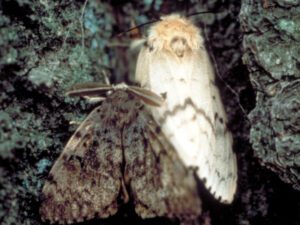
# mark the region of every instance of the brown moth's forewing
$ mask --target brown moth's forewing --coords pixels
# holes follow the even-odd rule
[[[177,218],[183,221],[195,221],[201,212],[201,206],[197,191],[196,183],[192,171],[184,167],[176,152],[159,131],[160,130],[138,97],[125,90],[116,90],[103,101],[101,106],[94,109],[79,127],[69,141],[52,168],[43,189],[43,197],[40,212],[43,220],[61,224],[78,222],[96,217],[105,218],[116,213],[120,204],[126,204],[129,197],[134,204],[136,213],[143,218],[162,217]]]
[[[68,142],[63,151],[57,160],[49,173],[49,177],[44,186],[43,191],[43,199],[40,211],[42,218],[48,220],[52,223],[57,222],[61,224],[68,223],[78,222],[98,216],[104,218],[116,213],[118,209],[117,200],[121,187],[122,175],[121,171],[122,157],[121,134],[118,119],[118,114],[114,108],[114,104],[111,104],[105,101],[102,106],[96,107],[82,123]]]
[[[140,115],[136,117],[134,122],[125,124],[123,135],[123,147],[125,158],[125,174],[129,179],[125,181],[128,186],[134,202],[136,213],[143,218],[162,217],[196,220],[201,212],[200,200],[199,199],[193,170],[186,168],[183,164],[175,150],[167,141],[164,136],[160,131],[160,127],[154,122],[148,111],[144,109],[140,109]]]

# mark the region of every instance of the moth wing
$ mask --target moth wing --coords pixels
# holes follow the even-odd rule
[[[212,82],[211,86],[212,96],[216,96],[213,100],[213,107],[215,112],[217,112],[214,119],[215,135],[216,141],[214,161],[210,164],[215,168],[214,177],[216,179],[210,180],[209,184],[217,197],[220,197],[222,202],[228,203],[232,203],[237,187],[237,163],[236,154],[234,153],[232,148],[233,144],[233,140],[231,132],[228,130],[227,125],[228,122],[226,113],[224,107],[222,103],[221,98],[219,91],[216,86]]]
[[[136,120],[127,126],[125,130],[123,140],[126,163],[125,173],[130,185],[129,189],[133,199],[136,213],[143,218],[159,217],[163,217],[195,220],[201,214],[201,203],[197,192],[197,188],[194,171],[185,167],[179,157],[176,151],[168,142],[162,133],[157,134],[159,128],[146,110],[141,110]]]
[[[155,106],[157,107],[162,105],[164,101],[164,99],[160,96],[149,90],[142,88],[134,86],[129,86],[128,91],[135,95],[136,96],[140,99],[146,104],[150,105]]]
[[[107,115],[109,115],[109,108],[99,106],[93,110],[85,120],[79,127],[68,142],[61,154],[50,171],[49,178],[46,182],[42,190],[43,196],[40,212],[43,220],[48,220],[52,223],[58,222],[60,224],[77,222],[93,218],[96,216],[104,218],[117,212],[117,198],[120,192],[122,175],[120,168],[122,162],[121,141],[120,132],[108,123]]]
[[[226,118],[224,109],[220,100],[220,96],[216,95],[217,101],[213,101],[212,96],[214,92],[218,93],[217,89],[212,89],[212,83],[214,83],[214,75],[205,48],[198,51],[192,51],[185,55],[180,61],[171,54],[163,50],[150,53],[152,52],[148,49],[144,49],[140,54],[137,66],[143,70],[136,70],[136,78],[144,78],[139,80],[143,86],[158,94],[165,95],[165,104],[158,108],[151,107],[152,114],[157,122],[161,125],[163,132],[171,143],[176,149],[185,165],[198,167],[198,174],[200,178],[206,181],[205,185],[211,192],[214,196],[224,202],[231,202],[235,191],[236,173],[236,160],[232,150],[232,141],[231,134],[228,132],[224,135],[214,133],[219,131],[220,126],[224,131],[226,126],[215,123],[215,110],[221,109],[220,116]],[[147,60],[142,58],[147,56]],[[226,143],[225,147],[221,143]],[[145,73],[148,77],[144,77]]]
[[[135,79],[140,83],[143,88],[149,76],[149,65],[150,61],[151,53],[149,50],[148,46],[143,46],[140,51],[138,57],[136,66],[136,70]]]
[[[231,132],[227,129],[228,119],[221,98],[218,87],[216,85],[214,71],[208,55],[206,51],[199,51],[199,56],[198,60],[202,62],[201,68],[205,68],[205,70],[202,69],[202,75],[206,75],[209,79],[209,89],[208,93],[210,94],[209,100],[211,101],[211,109],[205,109],[206,114],[209,115],[213,126],[213,136],[212,140],[216,143],[213,144],[211,149],[205,149],[201,150],[201,155],[198,156],[206,158],[206,168],[211,168],[205,171],[198,170],[198,175],[205,178],[206,182],[206,186],[215,197],[224,203],[231,203],[233,200],[237,185],[237,165],[236,156],[232,149],[233,145],[233,140]],[[194,64],[195,72],[194,71],[195,76],[200,73],[200,69]],[[199,109],[201,108],[201,104],[195,99],[195,103]],[[197,64],[197,61],[192,61],[196,64]],[[201,86],[198,82],[197,86]]]
[[[105,84],[98,82],[85,82],[87,83],[82,83],[73,85],[67,92],[66,94],[70,96],[70,97],[83,96],[106,96],[107,92],[113,89],[112,85]]]

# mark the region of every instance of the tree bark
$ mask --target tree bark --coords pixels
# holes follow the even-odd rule
[[[234,148],[237,154],[239,171],[238,192],[232,205],[222,205],[213,199],[201,185],[199,190],[203,205],[203,217],[199,224],[229,224],[233,225],[258,224],[300,224],[299,214],[300,210],[299,177],[299,96],[299,39],[299,1],[246,1],[238,2],[233,0],[223,1],[210,0],[194,1],[99,1],[95,0],[81,1],[64,0],[58,1],[2,0],[0,4],[0,109],[0,220],[3,225],[18,224],[42,224],[39,214],[41,188],[53,163],[76,128],[73,122],[81,121],[95,107],[79,99],[71,99],[63,94],[74,84],[90,81],[104,82],[107,76],[111,82],[131,82],[135,59],[129,56],[129,45],[131,41],[128,34],[117,36],[118,33],[130,29],[132,20],[139,24],[158,18],[163,13],[180,12],[184,15],[188,12],[210,11],[212,12],[191,17],[203,31],[208,49],[217,68],[220,87],[234,137]],[[157,219],[143,221],[125,210],[128,216],[125,220],[121,213],[111,219],[87,221],[83,224],[176,224],[176,222]],[[239,17],[242,26],[240,30]]]

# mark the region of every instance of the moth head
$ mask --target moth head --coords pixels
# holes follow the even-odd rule
[[[175,53],[179,57],[183,57],[185,53],[190,51],[199,49],[203,44],[203,40],[200,34],[200,30],[189,20],[176,14],[172,14],[161,18],[161,20],[150,28],[148,39],[148,45],[151,50],[166,50]]]

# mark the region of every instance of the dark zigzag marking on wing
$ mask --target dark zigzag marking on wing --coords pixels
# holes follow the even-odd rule
[[[197,107],[193,102],[191,98],[186,98],[183,105],[177,105],[171,110],[166,111],[163,115],[162,118],[159,119],[159,123],[163,124],[169,116],[173,116],[185,109],[189,106],[190,106],[195,109],[196,112],[202,115],[205,119],[210,125],[213,131],[215,130],[214,124],[213,123],[209,117],[205,112],[203,109]]]

